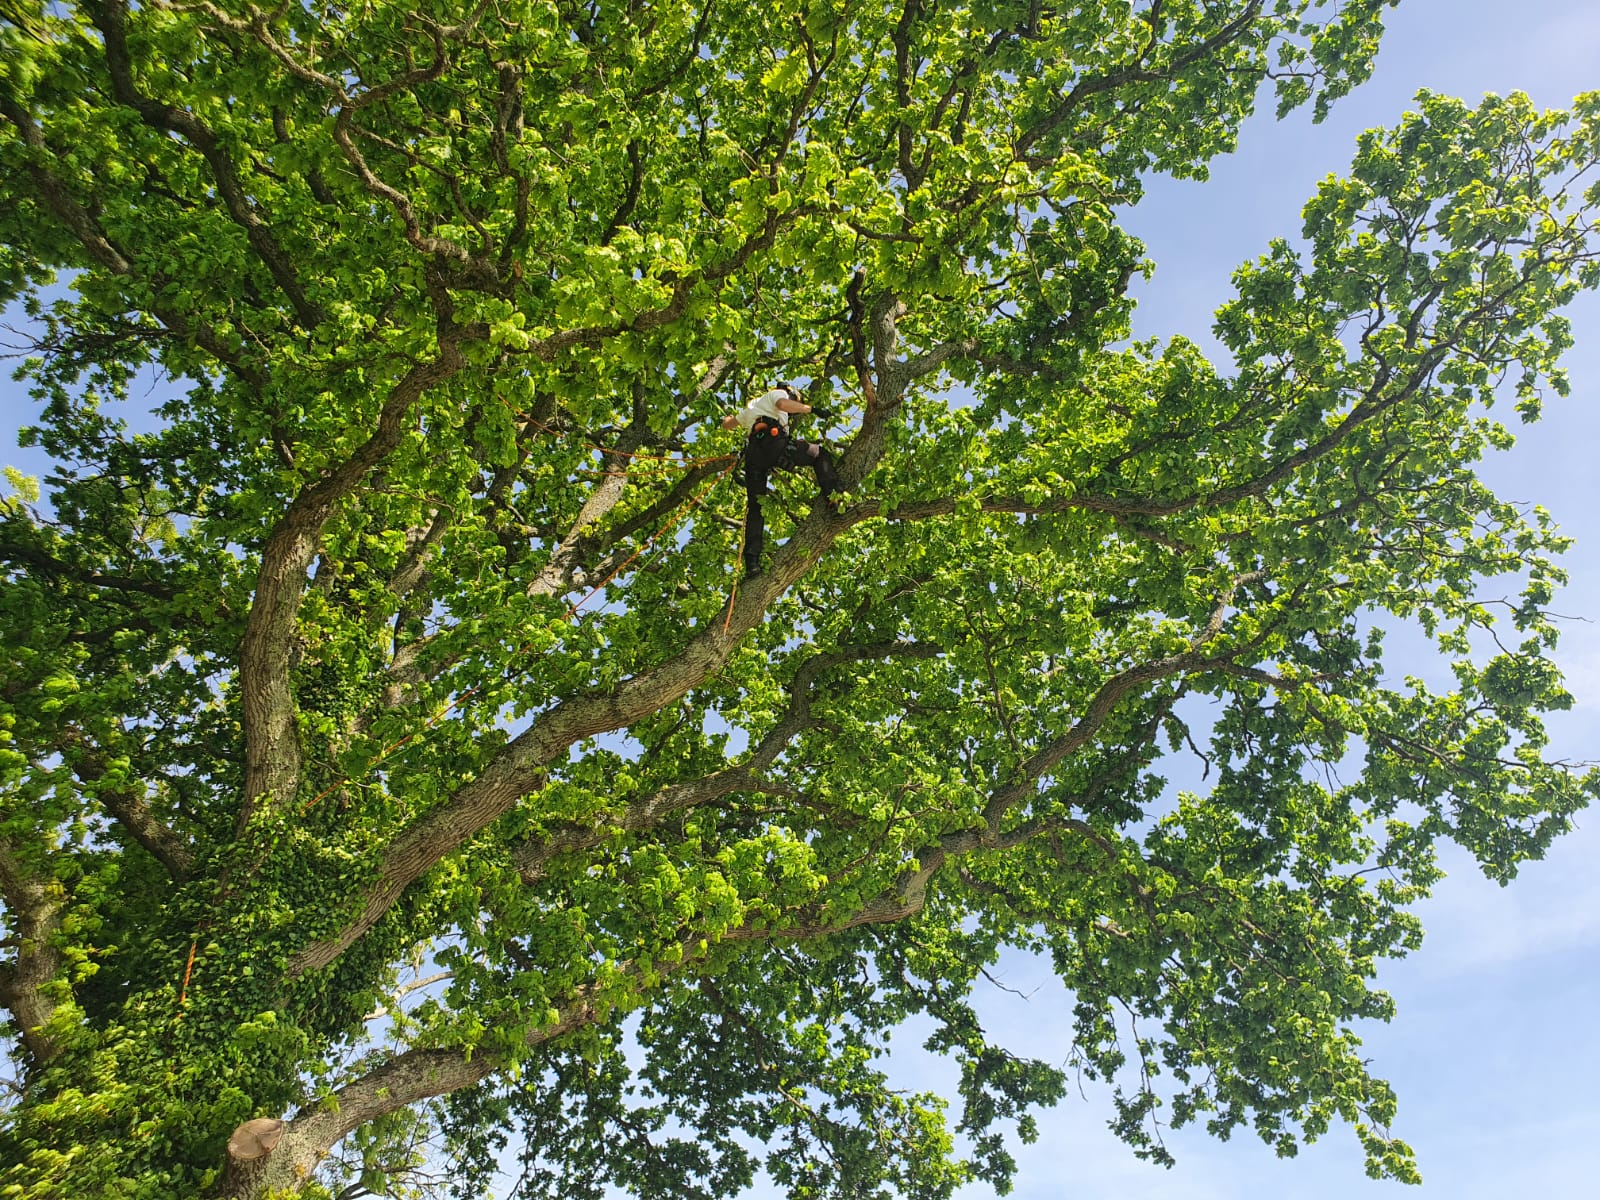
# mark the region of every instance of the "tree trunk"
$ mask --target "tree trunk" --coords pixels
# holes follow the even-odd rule
[[[222,1196],[253,1195],[268,1167],[271,1154],[282,1138],[286,1122],[276,1118],[257,1118],[243,1122],[229,1138],[227,1164],[217,1188]]]

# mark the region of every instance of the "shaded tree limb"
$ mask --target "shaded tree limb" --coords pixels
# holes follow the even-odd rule
[[[46,205],[70,230],[92,260],[114,275],[129,275],[133,266],[123,252],[113,245],[91,215],[73,195],[67,184],[40,159],[54,156],[41,131],[28,112],[6,92],[0,92],[0,110],[17,129],[25,144],[33,153],[28,162],[28,169]]]
[[[25,564],[40,573],[58,575],[92,586],[144,594],[160,600],[169,601],[175,598],[177,592],[169,586],[158,582],[102,573],[94,569],[69,563],[36,548],[14,543],[0,543],[0,560]]]
[[[193,850],[175,831],[161,822],[153,813],[140,786],[105,786],[94,787],[94,796],[128,833],[161,863],[175,882],[183,882],[192,875],[195,863]],[[62,743],[64,757],[80,781],[87,785],[100,784],[108,770],[104,754],[77,728],[68,728],[63,732]]]

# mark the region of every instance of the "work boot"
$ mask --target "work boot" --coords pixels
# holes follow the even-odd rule
[[[819,488],[825,496],[843,490],[842,482],[838,474],[836,463],[827,448],[818,444],[818,456],[811,462]]]

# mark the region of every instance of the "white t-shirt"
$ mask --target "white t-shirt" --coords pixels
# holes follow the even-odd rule
[[[752,429],[756,421],[763,417],[778,423],[787,431],[789,424],[789,414],[778,407],[778,401],[788,398],[788,393],[782,389],[773,389],[752,400],[736,416],[736,420],[747,433]]]

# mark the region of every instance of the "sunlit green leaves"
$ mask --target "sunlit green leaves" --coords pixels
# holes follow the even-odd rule
[[[1513,439],[1484,409],[1511,396],[1526,419],[1565,389],[1563,303],[1600,279],[1579,191],[1600,147],[1600,99],[1546,116],[1515,95],[1472,106],[1427,93],[1310,201],[1299,241],[1268,241],[1216,318],[1231,369],[1182,340],[1128,344],[1131,280],[1154,269],[1117,221],[1152,169],[1202,179],[1273,77],[1279,103],[1326,105],[1367,74],[1387,3],[1138,3],[712,7],[670,1],[644,9],[501,3],[468,29],[449,5],[295,6],[246,19],[222,8],[103,4],[0,19],[0,295],[26,294],[40,343],[24,368],[39,414],[26,436],[59,464],[39,488],[11,472],[0,512],[0,803],[9,921],[45,920],[42,955],[53,1057],[0,1134],[10,1184],[36,1196],[171,1195],[210,1187],[236,1122],[334,1099],[376,1063],[416,1053],[497,1073],[437,1110],[386,1110],[347,1141],[331,1181],[403,1189],[437,1119],[472,1186],[505,1135],[524,1136],[530,1194],[733,1195],[763,1166],[795,1195],[943,1197],[972,1179],[1001,1185],[1066,1076],[987,1037],[969,995],[1006,949],[1046,950],[1071,998],[1076,1066],[1115,1082],[1115,1128],[1157,1158],[1152,1120],[1254,1130],[1285,1155],[1339,1121],[1355,1125],[1375,1174],[1412,1178],[1391,1095],[1363,1061],[1349,1023],[1391,1015],[1375,964],[1419,943],[1411,906],[1437,878],[1434,844],[1454,839],[1501,880],[1544,850],[1597,785],[1544,757],[1543,714],[1571,704],[1549,657],[1562,537],[1552,517],[1493,497],[1474,464]],[[861,467],[841,516],[822,521],[809,479],[784,473],[766,501],[769,553],[810,564],[738,642],[727,646],[744,509],[720,415],[776,377],[797,379],[819,411],[801,427]],[[289,595],[284,684],[300,761],[295,794],[241,795],[251,685],[239,668],[247,621]],[[891,1032],[914,1018],[961,1072],[949,1101],[898,1092],[880,1061]],[[309,526],[305,568],[277,590],[262,580],[264,546],[347,470],[360,479]],[[1389,681],[1373,613],[1434,638],[1447,682]],[[1206,788],[1169,797],[1161,755],[1201,755]],[[363,933],[326,968],[298,972],[297,955],[363,919]],[[617,698],[681,669],[694,678],[624,719]],[[462,815],[462,790],[505,779],[524,766],[487,817]],[[428,865],[390,894],[375,883],[407,853]],[[172,380],[147,420],[137,407],[149,371]],[[540,742],[553,717],[582,708],[579,732]],[[440,373],[398,412],[389,406],[422,367]]]

